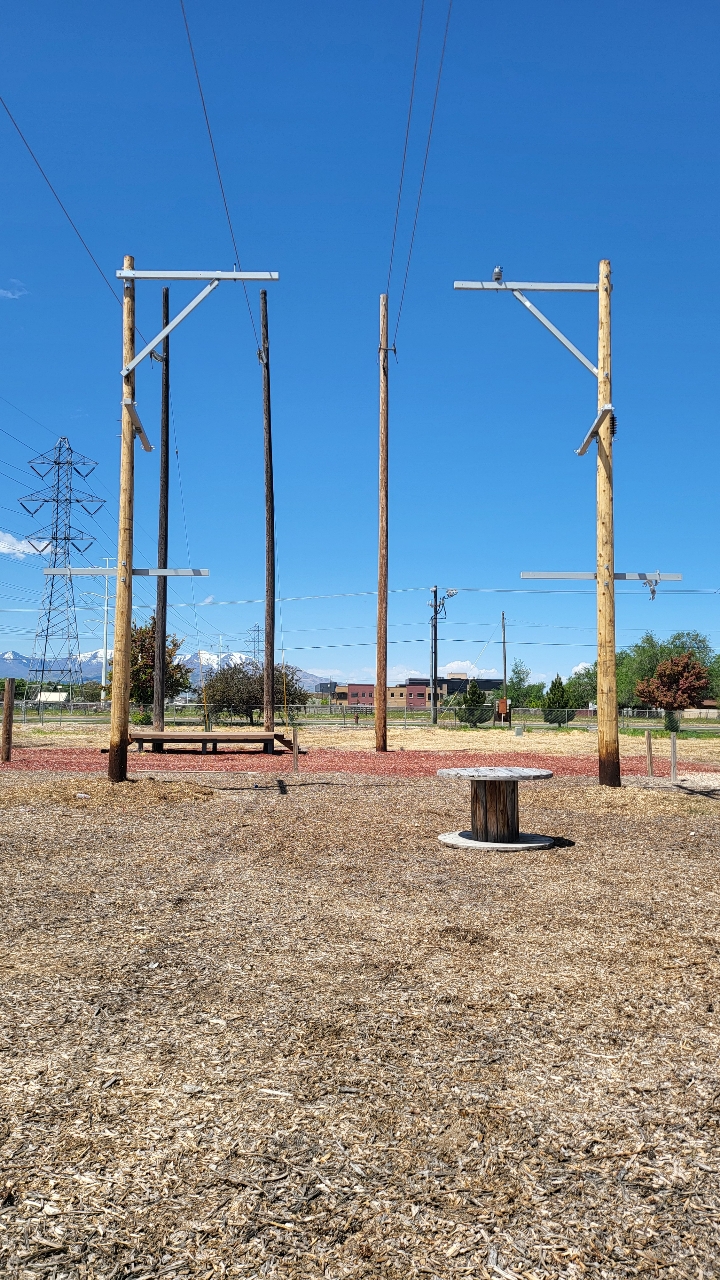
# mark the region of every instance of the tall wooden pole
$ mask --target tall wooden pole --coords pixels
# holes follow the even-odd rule
[[[601,785],[616,787],[621,786],[619,748],[615,641],[614,538],[612,449],[614,423],[609,414],[598,433],[597,486],[597,596],[598,678],[597,682],[599,781]],[[602,260],[599,265],[598,386],[598,409],[612,402],[611,361],[611,270],[609,260]]]
[[[134,429],[128,407],[123,403],[121,425],[120,487],[118,525],[117,581],[115,611],[110,743],[107,775],[112,782],[127,781],[127,765],[130,687],[130,650],[132,607],[132,566],[134,498]],[[125,279],[123,291],[123,367],[127,365],[135,356],[135,284],[133,279]],[[123,378],[122,399],[135,402],[135,375],[133,371]],[[124,256],[125,270],[134,270],[134,257]]]
[[[163,341],[160,435],[160,469],[157,568],[168,568],[169,506],[170,368],[170,343],[168,334]],[[153,728],[162,732],[165,727],[165,700],[167,633],[167,577],[158,576],[156,592]],[[165,287],[162,292],[162,329],[169,325],[169,288]],[[162,751],[162,742],[153,742],[153,751]]]
[[[266,521],[265,537],[266,551],[264,679],[263,683],[264,703],[264,728],[266,732],[274,732],[275,611],[275,523],[270,378],[269,337],[267,303],[267,290],[260,290],[261,318],[261,356],[263,371],[264,455],[265,467],[265,499]]]
[[[380,333],[379,356],[380,379],[379,392],[379,519],[378,542],[378,589],[376,657],[375,722],[376,751],[387,752],[387,623],[388,601],[388,295],[383,293],[380,297]]]
[[[438,678],[437,668],[438,664],[437,656],[438,650],[438,611],[437,584],[431,588],[432,594],[431,608],[432,612],[431,620],[430,687],[431,711],[431,724],[437,724]]]
[[[507,699],[507,668],[506,645],[506,628],[504,610],[501,615],[502,637],[502,649],[503,671],[503,698]]]
[[[10,677],[5,679],[4,688],[2,724],[2,736],[0,756],[3,762],[11,761],[12,747],[14,706],[15,694],[15,678]]]

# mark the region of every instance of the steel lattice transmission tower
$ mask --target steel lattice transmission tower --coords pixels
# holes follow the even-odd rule
[[[67,438],[61,437],[52,450],[31,460],[29,466],[42,479],[47,481],[45,487],[20,499],[21,506],[33,517],[48,503],[51,508],[51,519],[47,525],[29,535],[26,539],[36,551],[47,558],[49,568],[70,568],[71,548],[82,554],[93,544],[94,538],[72,524],[72,507],[75,502],[91,515],[95,515],[105,501],[86,491],[74,487],[75,477],[86,480],[97,463],[73,451]],[[33,697],[40,693],[44,683],[69,684],[71,700],[74,687],[83,684],[72,574],[47,574],[33,649],[26,696]]]

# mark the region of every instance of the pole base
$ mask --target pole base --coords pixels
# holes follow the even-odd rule
[[[552,847],[555,843],[554,838],[526,833],[519,833],[516,840],[509,842],[485,841],[475,840],[470,831],[444,833],[439,835],[438,840],[446,846],[465,849],[485,850],[489,849],[502,850],[509,852]]]

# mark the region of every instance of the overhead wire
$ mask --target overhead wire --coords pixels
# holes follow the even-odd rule
[[[419,19],[408,111],[396,207],[389,262],[386,292],[389,294],[399,220],[409,141],[416,84],[424,12],[425,0],[421,0]]]
[[[0,95],[0,102],[16,131],[75,234],[116,301],[122,305],[122,300],[118,294],[89,247],[56,190],[4,99]]]
[[[441,52],[430,120],[411,235],[402,288],[392,343],[392,347],[395,348],[407,286],[426,174],[441,82],[452,10],[454,0],[449,0]]]
[[[184,0],[179,0],[189,48],[194,70],[209,140],[226,218],[235,254],[236,265],[239,271],[241,267],[239,251],[228,204],[206,103],[186,12]],[[242,283],[249,315],[257,348],[261,347],[245,281]]]

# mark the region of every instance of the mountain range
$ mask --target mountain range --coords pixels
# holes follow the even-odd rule
[[[178,654],[178,658],[190,667],[194,683],[199,678],[201,665],[203,672],[207,675],[219,669],[242,661],[250,655],[239,652],[225,653],[221,655],[203,650]],[[31,657],[12,650],[0,654],[0,678],[11,677],[27,679],[30,669]],[[99,681],[102,673],[102,648],[80,654],[84,681]],[[305,671],[299,671],[299,679],[302,687],[311,692],[315,690],[315,685],[321,682],[322,677]],[[108,650],[108,659],[112,659],[112,650]]]

